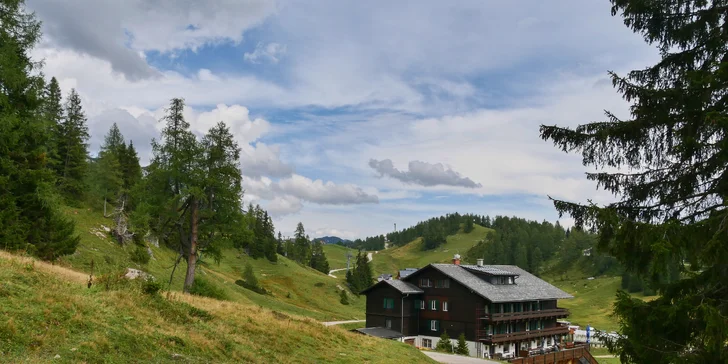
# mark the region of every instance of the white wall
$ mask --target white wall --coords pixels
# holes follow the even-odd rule
[[[432,343],[431,349],[435,349],[440,341],[440,337],[426,336],[418,336],[415,341],[415,345],[419,347],[423,347],[423,339],[431,339]],[[470,356],[476,357],[477,353],[477,345],[480,343],[470,341],[466,341]],[[451,339],[451,344],[453,347],[453,351],[457,346],[457,339]],[[483,346],[483,352],[486,352],[486,348],[487,347]]]

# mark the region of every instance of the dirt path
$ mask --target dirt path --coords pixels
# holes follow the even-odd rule
[[[355,323],[364,322],[367,320],[349,320],[347,321],[336,321],[326,322],[322,322],[322,324],[326,326],[330,326],[342,324]]]

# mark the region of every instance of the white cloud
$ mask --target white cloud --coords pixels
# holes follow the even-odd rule
[[[286,53],[287,49],[286,45],[282,45],[278,43],[269,43],[266,45],[261,44],[263,43],[258,43],[254,51],[252,52],[246,52],[244,55],[244,59],[252,63],[260,63],[261,59],[266,59],[272,63],[278,63],[281,57]]]
[[[378,172],[380,176],[387,176],[401,181],[404,183],[421,185],[426,187],[440,185],[465,187],[466,188],[475,188],[482,187],[482,185],[473,181],[469,178],[461,176],[459,173],[440,163],[433,164],[420,161],[410,161],[408,165],[408,171],[401,171],[395,168],[391,160],[387,159],[379,161],[372,159],[369,162],[369,166]]]

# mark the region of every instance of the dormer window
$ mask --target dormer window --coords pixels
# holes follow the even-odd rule
[[[498,285],[510,285],[515,284],[515,277],[513,276],[495,276],[490,279],[491,284]]]

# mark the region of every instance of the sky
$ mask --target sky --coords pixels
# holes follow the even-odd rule
[[[278,230],[290,236],[300,221],[312,237],[331,235],[351,239],[384,233],[451,212],[515,216],[572,225],[569,216],[559,217],[548,197],[572,201],[604,203],[615,198],[588,181],[579,155],[565,153],[539,137],[539,125],[573,126],[603,119],[605,109],[628,118],[629,106],[612,87],[608,70],[622,74],[657,62],[658,52],[611,14],[608,0],[440,1],[394,1],[128,0],[26,0],[26,4],[42,22],[43,39],[32,56],[44,62],[44,76],[57,78],[65,95],[74,87],[82,98],[89,125],[91,154],[95,154],[112,123],[117,123],[127,141],[132,140],[144,165],[151,159],[151,138],[158,138],[162,125],[159,121],[172,97],[186,99],[185,117],[199,137],[221,120],[229,125],[240,146],[245,201],[259,204],[269,211]]]

